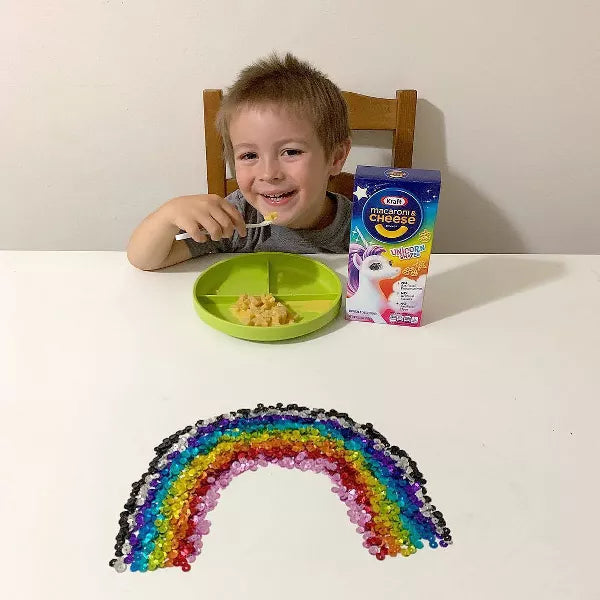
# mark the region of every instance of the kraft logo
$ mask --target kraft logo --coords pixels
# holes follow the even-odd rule
[[[393,196],[386,196],[381,199],[381,203],[388,206],[407,206],[408,202],[407,198],[403,197]]]

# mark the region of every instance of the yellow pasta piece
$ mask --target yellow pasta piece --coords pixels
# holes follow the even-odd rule
[[[253,296],[245,294],[241,295],[233,305],[231,309],[234,314],[241,323],[246,325],[263,327],[285,325],[293,322],[297,319],[294,314],[281,302],[276,299],[272,294],[268,293],[260,296]]]

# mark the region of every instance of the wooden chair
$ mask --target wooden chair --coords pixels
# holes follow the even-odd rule
[[[412,167],[412,160],[417,93],[415,90],[398,90],[394,99],[379,98],[367,96],[351,92],[342,92],[348,106],[350,126],[351,130],[382,130],[393,131],[393,166],[408,168]],[[226,169],[222,151],[222,140],[215,127],[215,119],[221,103],[222,89],[207,89],[203,94],[208,193],[220,195],[224,197],[237,189],[236,179],[226,177]],[[328,189],[351,198],[353,193],[353,174],[343,172],[331,179]]]

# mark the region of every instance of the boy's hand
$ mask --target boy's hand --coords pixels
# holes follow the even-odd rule
[[[213,241],[218,241],[224,238],[231,238],[236,229],[241,237],[246,237],[246,226],[239,211],[227,201],[219,196],[212,194],[201,194],[174,198],[162,206],[159,210],[171,224],[185,231],[197,242],[202,243],[207,241],[209,235]],[[201,232],[202,227],[208,234]]]

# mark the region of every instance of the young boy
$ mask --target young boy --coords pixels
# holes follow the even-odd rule
[[[297,253],[348,252],[351,202],[343,196],[327,192],[328,179],[341,171],[351,146],[347,109],[339,90],[329,79],[306,63],[288,54],[283,59],[273,56],[246,67],[224,97],[217,120],[217,127],[224,141],[225,158],[235,174],[239,188],[225,199],[215,195],[203,194],[173,198],[150,215],[133,231],[127,250],[130,263],[143,270],[159,269],[202,255],[218,252],[280,251]],[[259,223],[271,212],[278,213],[274,225],[246,230],[245,224]],[[181,231],[189,232],[191,239],[175,241],[175,235]]]

